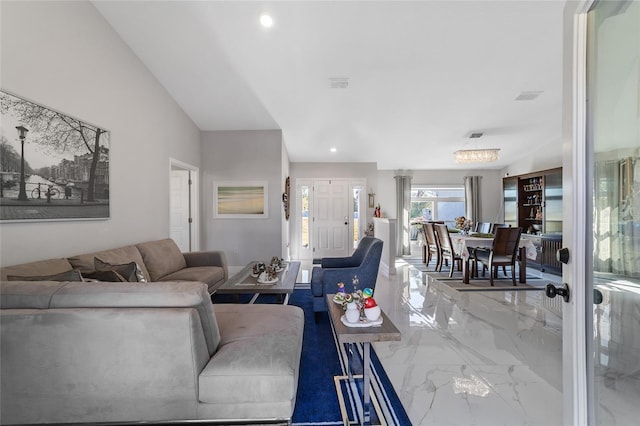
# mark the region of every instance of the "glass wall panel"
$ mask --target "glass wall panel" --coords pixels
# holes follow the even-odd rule
[[[589,13],[587,63],[588,98],[587,103],[588,140],[593,157],[591,161],[592,214],[587,216],[593,216],[591,247],[594,256],[588,263],[588,289],[593,291],[593,306],[588,306],[587,311],[593,314],[592,328],[587,330],[587,340],[590,344],[589,395],[592,423],[599,425],[629,425],[638,423],[640,392],[640,132],[640,1],[599,1]]]

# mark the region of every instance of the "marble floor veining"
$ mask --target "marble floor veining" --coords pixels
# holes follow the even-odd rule
[[[375,350],[414,425],[558,425],[562,423],[562,358],[561,317],[549,305],[541,291],[458,292],[433,279],[401,259],[397,259],[397,272],[389,278],[379,276],[375,292],[376,299],[402,333],[401,342],[374,343]]]
[[[387,278],[379,274],[375,292],[377,302],[402,333],[402,341],[373,343],[375,350],[404,406],[413,425],[453,426],[484,425],[530,425],[549,426],[562,424],[562,330],[561,308],[539,291],[458,292],[417,269],[404,259],[397,258],[396,273]],[[550,282],[558,284],[560,277],[540,273],[530,268],[527,273],[542,276],[541,287]],[[311,266],[303,263],[302,268],[310,278]]]

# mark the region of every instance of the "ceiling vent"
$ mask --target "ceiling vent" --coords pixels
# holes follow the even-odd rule
[[[474,139],[475,138],[479,138],[483,136],[483,133],[481,132],[473,132],[475,133],[471,133],[469,137],[470,138]]]
[[[537,97],[543,93],[543,91],[524,91],[519,94],[515,99],[517,101],[528,101],[536,99]]]
[[[329,78],[329,88],[332,89],[345,89],[348,87],[349,83],[349,78]]]

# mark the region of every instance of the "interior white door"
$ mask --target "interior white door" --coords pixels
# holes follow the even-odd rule
[[[183,252],[187,252],[191,251],[191,226],[190,203],[190,188],[189,184],[190,178],[190,170],[171,170],[170,181],[170,238],[172,238]]]
[[[569,288],[569,300],[563,308],[563,374],[564,424],[583,425],[610,425],[637,424],[639,411],[637,402],[640,398],[640,315],[640,240],[638,232],[640,221],[640,106],[640,3],[636,1],[613,1],[609,2],[584,2],[575,15],[575,85],[573,138],[570,153],[563,160],[564,174],[564,243],[569,249],[569,261],[563,269],[563,280]]]
[[[350,255],[349,246],[349,185],[348,181],[336,180],[315,180],[313,187],[313,236],[314,258],[331,257],[341,257]]]

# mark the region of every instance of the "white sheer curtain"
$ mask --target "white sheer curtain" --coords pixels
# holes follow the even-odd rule
[[[411,205],[411,176],[396,175],[395,177],[396,183],[397,210],[396,219],[397,217],[396,224],[397,228],[396,233],[396,256],[411,255],[410,244],[410,224],[409,220]]]
[[[464,176],[465,198],[465,218],[476,223],[481,221],[481,205],[480,188],[481,176]]]
[[[594,211],[593,216],[595,236],[594,241],[594,270],[598,272],[611,273],[618,275],[630,277],[640,277],[640,258],[636,257],[640,250],[640,239],[637,235],[638,211],[640,206],[640,162],[635,158],[600,160],[597,153],[594,171]]]

